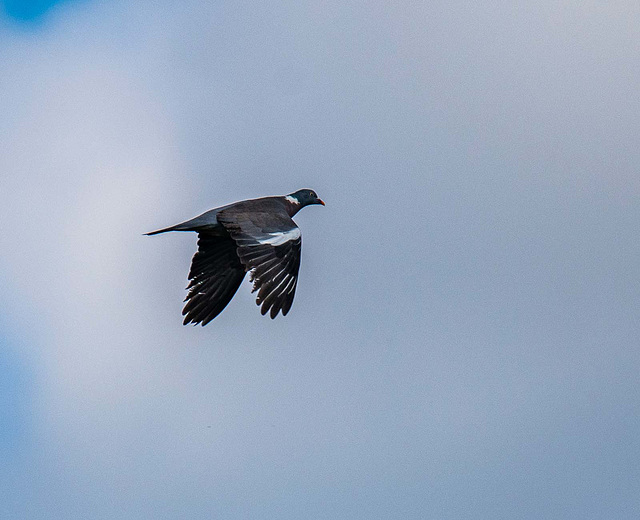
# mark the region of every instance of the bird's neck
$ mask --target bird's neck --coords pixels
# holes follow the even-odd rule
[[[302,204],[294,197],[290,195],[284,197],[285,206],[290,217],[292,217],[302,208]]]

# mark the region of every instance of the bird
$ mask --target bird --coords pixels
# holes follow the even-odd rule
[[[301,231],[291,218],[303,207],[316,204],[326,205],[312,189],[302,189],[284,196],[274,196],[245,200],[209,210],[196,217],[175,225],[146,233],[150,236],[172,231],[192,231],[198,234],[197,251],[193,257],[188,277],[187,295],[182,313],[184,319],[183,324],[206,325],[221,313],[234,296],[248,271],[253,285],[253,292],[258,292],[256,300],[262,315],[269,313],[273,320],[280,311],[284,317],[292,306],[296,288],[301,254]]]

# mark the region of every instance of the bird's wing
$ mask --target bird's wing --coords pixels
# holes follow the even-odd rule
[[[286,213],[261,212],[255,211],[248,212],[238,211],[231,208],[218,214],[218,220],[227,230],[238,246],[237,253],[246,270],[252,272],[251,278],[254,283],[253,292],[258,291],[257,304],[261,306],[261,312],[264,316],[269,310],[272,320],[280,310],[284,316],[289,312],[294,298],[300,262],[301,244],[301,231]]]
[[[186,304],[182,312],[185,317],[183,324],[193,323],[205,325],[215,318],[226,306],[235,294],[245,275],[245,268],[241,263],[236,252],[237,244],[228,236],[218,236],[203,232],[199,232],[198,249],[193,258],[189,275],[190,282],[187,288],[189,292],[185,300]]]

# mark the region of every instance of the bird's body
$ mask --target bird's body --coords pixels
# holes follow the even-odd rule
[[[261,198],[242,201],[210,210],[194,218],[170,227],[147,233],[153,235],[170,231],[193,231],[198,233],[198,250],[193,258],[189,278],[188,293],[183,311],[185,325],[191,323],[205,325],[219,314],[231,300],[247,272],[251,271],[254,284],[253,290],[258,292],[257,302],[263,315],[269,312],[272,319],[280,312],[285,316],[290,309],[294,298],[300,261],[301,233],[292,218],[302,207],[312,204],[324,204],[312,190],[301,190],[286,196]]]

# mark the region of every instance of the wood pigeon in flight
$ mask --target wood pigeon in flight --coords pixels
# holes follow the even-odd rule
[[[292,218],[300,209],[308,205],[324,203],[313,190],[303,189],[285,196],[277,196],[246,200],[210,210],[194,218],[170,227],[147,233],[153,235],[170,231],[194,231],[198,233],[198,250],[193,257],[189,277],[188,293],[183,311],[185,325],[191,323],[205,325],[215,318],[228,304],[236,292],[246,273],[250,270],[253,283],[253,292],[258,291],[257,302],[264,316],[268,311],[272,320],[280,311],[284,316],[288,313],[293,302],[300,263],[301,245],[301,232]]]

